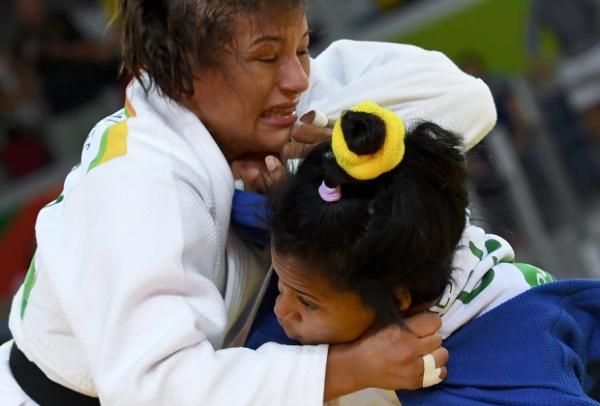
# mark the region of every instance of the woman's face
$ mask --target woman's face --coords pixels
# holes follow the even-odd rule
[[[330,283],[317,272],[307,269],[306,265],[292,256],[286,255],[279,256],[272,248],[272,261],[274,269],[279,278],[278,286],[279,292],[274,311],[287,336],[305,344],[313,344],[326,343],[333,344],[350,342],[355,340],[365,333],[367,329],[373,325],[375,318],[375,312],[365,305],[358,294],[351,292],[342,292],[332,287]]]
[[[259,17],[254,15],[242,15],[237,18],[232,44],[223,50],[222,67],[201,72],[195,84],[195,94],[186,104],[203,121],[230,162],[246,154],[277,154],[289,138],[289,133],[297,117],[295,111],[301,93],[307,90],[310,61],[308,51],[309,36],[306,18],[302,10],[297,10],[284,14],[274,12]]]

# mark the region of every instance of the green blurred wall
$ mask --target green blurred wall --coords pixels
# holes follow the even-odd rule
[[[413,32],[396,36],[390,39],[397,42],[411,43],[429,49],[434,49],[442,51],[455,61],[459,61],[460,57],[466,53],[477,53],[491,70],[509,73],[522,73],[527,70],[531,62],[526,54],[525,36],[530,0],[486,0],[452,15],[447,16]],[[542,46],[543,54],[549,58],[554,58],[556,53],[554,43],[551,37],[545,33]]]

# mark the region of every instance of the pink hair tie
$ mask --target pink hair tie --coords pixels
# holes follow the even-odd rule
[[[319,187],[318,191],[320,196],[324,201],[329,202],[335,202],[340,200],[342,195],[340,185],[333,188],[327,187],[324,180]]]

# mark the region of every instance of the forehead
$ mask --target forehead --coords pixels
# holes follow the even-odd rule
[[[235,20],[234,41],[241,48],[249,46],[257,41],[267,37],[282,42],[297,42],[307,33],[308,27],[306,17],[303,9],[299,7],[289,9],[287,8],[279,7],[269,11],[258,13],[242,13],[238,14]]]
[[[317,296],[323,299],[331,298],[335,295],[336,291],[320,272],[322,270],[311,269],[311,265],[291,255],[278,255],[276,251],[272,248],[272,262],[275,270],[278,275],[281,282],[294,289]]]
[[[323,274],[327,269],[311,269],[308,264],[290,255],[278,255],[272,248],[272,263],[281,283],[300,294],[306,295],[318,305],[327,310],[330,316],[341,317],[343,316],[344,320],[352,320],[359,315],[364,315],[366,310],[370,315],[371,310],[364,304],[358,293],[334,287]],[[336,325],[340,320],[332,322]]]

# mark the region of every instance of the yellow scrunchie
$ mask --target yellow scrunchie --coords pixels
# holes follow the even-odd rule
[[[405,149],[404,141],[405,135],[405,125],[398,115],[394,112],[380,106],[373,102],[367,101],[356,105],[351,111],[368,113],[373,114],[379,117],[384,121],[386,129],[385,139],[383,145],[379,150],[372,154],[364,155],[358,155],[349,149],[345,140],[341,124],[341,118],[337,120],[334,126],[332,136],[332,148],[338,165],[349,175],[358,180],[366,180],[373,179],[395,168],[401,161],[404,155]]]

